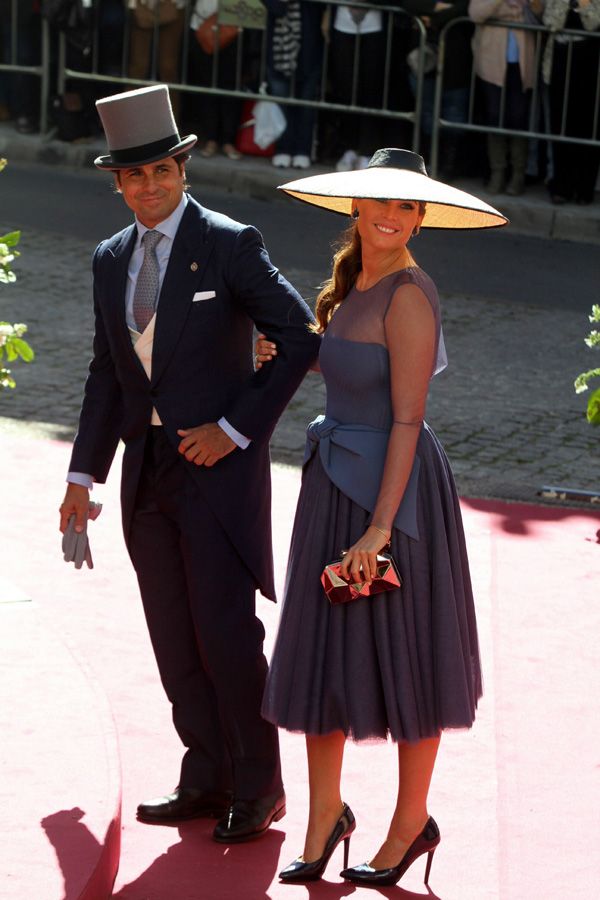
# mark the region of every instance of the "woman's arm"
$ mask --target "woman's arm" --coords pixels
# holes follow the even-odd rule
[[[412,284],[406,284],[396,290],[385,320],[385,329],[390,362],[390,381],[393,418],[382,479],[377,501],[372,518],[372,524],[347,553],[342,568],[345,578],[349,572],[352,580],[359,581],[361,567],[366,580],[370,582],[375,572],[376,554],[385,544],[389,536],[413,466],[416,448],[425,411],[428,389],[434,362],[436,328],[434,315],[427,297],[420,288]]]

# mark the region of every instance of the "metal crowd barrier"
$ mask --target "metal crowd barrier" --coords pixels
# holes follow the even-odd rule
[[[465,122],[455,122],[442,118],[442,102],[444,87],[444,73],[448,35],[452,29],[472,20],[463,16],[447,23],[440,34],[436,66],[431,157],[430,169],[435,178],[439,163],[440,137],[444,130],[452,130],[475,133],[495,134],[543,140],[551,143],[559,142],[600,147],[600,65],[598,69],[592,112],[592,123],[589,137],[568,135],[566,131],[569,93],[572,79],[573,53],[573,44],[567,41],[567,53],[566,72],[563,90],[561,127],[559,132],[552,132],[547,105],[547,85],[542,82],[542,61],[546,40],[557,35],[544,25],[522,24],[488,19],[483,25],[491,27],[532,32],[535,36],[534,69],[536,75],[533,86],[527,129],[512,129],[505,126],[506,98],[506,82],[501,88],[499,121],[497,127],[477,120],[477,79],[474,59],[472,65],[468,98],[468,114]],[[600,32],[566,29],[559,31],[561,38],[590,39],[600,40]]]
[[[31,75],[40,78],[40,131],[47,133],[50,93],[63,95],[69,82],[104,84],[113,91],[165,81],[176,92],[262,100],[261,86],[268,82],[266,12],[258,0],[219,0],[219,22],[240,23],[237,40],[234,87],[226,88],[219,84],[219,48],[213,54],[210,80],[205,84],[190,84],[188,73],[190,42],[195,40],[190,23],[196,0],[182,0],[183,20],[180,54],[175,78],[163,79],[160,69],[158,4],[156,0],[151,57],[145,78],[131,77],[130,54],[134,0],[92,0],[42,0],[40,62],[24,65],[20,48],[21,0],[6,0],[10,5],[8,52],[0,53],[0,71]],[[476,133],[491,133],[600,147],[600,66],[596,81],[591,133],[586,137],[567,134],[567,105],[572,77],[572,44],[567,41],[567,60],[563,94],[562,128],[556,134],[551,130],[547,107],[546,86],[541,83],[541,66],[544,46],[551,33],[547,26],[487,20],[484,27],[529,31],[535,35],[535,78],[527,129],[508,129],[503,122],[506,100],[505,88],[501,88],[500,119],[496,127],[480,121],[477,108],[477,80],[473,62],[468,88],[468,111],[464,122],[450,121],[442,115],[448,37],[453,29],[474,24],[466,16],[449,21],[440,33],[434,76],[426,73],[427,32],[422,21],[395,6],[373,4],[352,0],[352,8],[381,12],[385,51],[381,61],[383,77],[380,105],[362,107],[358,101],[362,35],[355,37],[350,103],[342,103],[332,97],[330,88],[331,34],[336,7],[348,5],[341,0],[303,0],[322,7],[324,26],[323,54],[320,81],[314,97],[307,99],[297,96],[295,80],[291,77],[289,95],[274,98],[283,105],[313,107],[320,111],[359,113],[408,124],[412,130],[412,149],[420,150],[424,78],[435,78],[430,156],[430,168],[434,177],[438,171],[441,136],[448,130]],[[406,36],[412,30],[411,44],[416,45],[416,64],[414,68],[412,108],[399,110],[393,91],[399,53],[406,52],[406,40],[399,39],[400,32]],[[560,32],[561,38],[600,40],[600,33],[565,29]]]
[[[62,94],[69,79],[110,84],[117,90],[152,84],[158,81],[168,84],[171,90],[192,94],[207,94],[244,99],[265,99],[260,86],[267,84],[267,35],[264,6],[257,13],[257,7],[246,0],[220,0],[220,7],[226,9],[228,22],[236,18],[249,24],[240,28],[236,48],[235,86],[227,89],[219,86],[219,51],[217,46],[212,58],[212,77],[208,84],[192,84],[188,79],[190,43],[194,38],[190,26],[195,0],[185,0],[183,32],[177,80],[161,78],[158,53],[159,21],[156,10],[152,56],[146,78],[135,78],[130,75],[130,49],[132,26],[132,9],[127,10],[123,26],[123,43],[119,71],[102,71],[102,29],[100,25],[101,6],[94,0],[91,10],[89,50],[85,57],[85,65],[69,63],[69,35],[64,32],[60,34],[57,93]],[[352,104],[343,104],[332,99],[329,89],[330,47],[329,36],[336,7],[348,5],[341,0],[304,0],[319,5],[327,16],[320,83],[316,96],[310,100],[297,96],[295,83],[292,77],[288,96],[274,98],[283,105],[313,107],[323,111],[344,111],[406,121],[412,126],[413,149],[418,150],[421,106],[422,72],[417,77],[412,109],[393,109],[391,97],[395,26],[413,27],[418,46],[425,47],[426,30],[421,20],[394,6],[376,5],[353,0],[352,7],[368,11],[374,9],[381,13],[385,42],[382,100],[379,106],[362,106],[356,101],[361,50],[361,35],[356,35],[352,79]],[[257,63],[250,82],[245,78],[244,65],[249,50]]]

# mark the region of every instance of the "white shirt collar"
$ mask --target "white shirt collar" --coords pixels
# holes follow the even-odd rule
[[[137,242],[139,247],[143,236],[148,230],[156,230],[173,241],[178,229],[188,201],[187,195],[184,191],[180,202],[170,216],[155,226],[154,229],[150,229],[142,223],[136,217],[135,222],[138,234],[138,238]]]

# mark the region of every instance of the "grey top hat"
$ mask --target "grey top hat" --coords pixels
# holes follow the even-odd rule
[[[146,164],[187,151],[197,142],[197,135],[191,134],[181,139],[173,114],[167,85],[153,85],[103,98],[97,101],[96,105],[108,143],[109,153],[94,159],[97,168],[113,170]]]
[[[365,169],[310,176],[287,183],[277,188],[295,198],[316,206],[350,216],[355,199],[400,199],[422,202],[427,206],[421,225],[424,228],[467,229],[498,227],[507,224],[508,220],[502,213],[475,196],[429,177],[422,157],[418,154],[402,148],[383,148],[375,152]]]

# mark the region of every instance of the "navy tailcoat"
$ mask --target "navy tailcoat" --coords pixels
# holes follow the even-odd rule
[[[120,438],[125,442],[121,494],[124,535],[128,540],[151,411],[154,406],[174,447],[181,442],[176,431],[225,418],[238,431],[252,440],[247,450],[236,449],[212,467],[197,466],[182,460],[265,596],[274,599],[270,512],[271,498],[268,442],[276,422],[318,352],[319,338],[308,330],[313,316],[301,297],[272,264],[257,230],[202,207],[190,197],[174,241],[159,299],[154,337],[151,380],[146,374],[134,350],[124,314],[128,264],[137,237],[134,224],[99,245],[93,259],[95,326],[94,345],[70,470],[89,473],[98,482],[105,482]],[[268,366],[253,372],[253,324],[277,343],[278,355]],[[194,302],[194,294],[214,291],[215,297]]]

